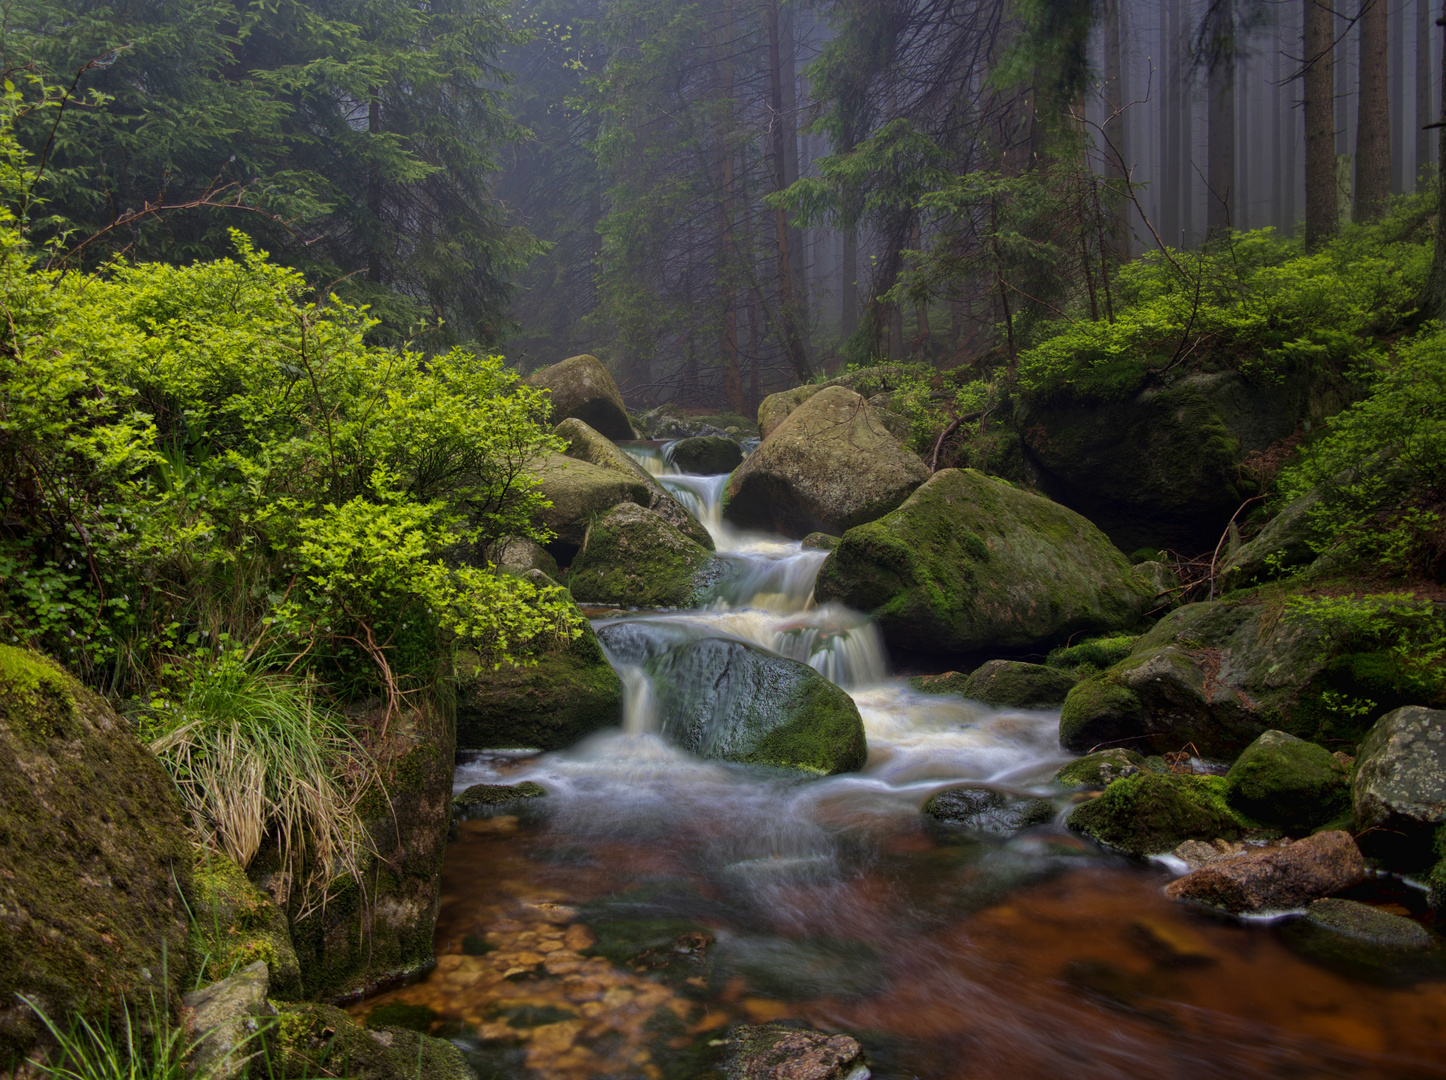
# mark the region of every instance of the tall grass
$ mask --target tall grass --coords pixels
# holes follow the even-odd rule
[[[186,1080],[186,1060],[195,1047],[185,1041],[183,1029],[171,1023],[163,1008],[152,1001],[152,1023],[144,1028],[134,1021],[129,1007],[123,1008],[123,1023],[112,1026],[76,1016],[66,1028],[52,1020],[36,1002],[28,998],[22,998],[47,1028],[58,1046],[42,1060],[32,1059],[38,1074],[48,1080]]]
[[[183,668],[181,688],[175,697],[153,708],[146,719],[152,750],[171,771],[201,842],[225,853],[244,869],[251,863],[269,834],[276,836],[282,865],[290,870],[299,854],[311,869],[303,893],[307,903],[332,880],[350,874],[360,878],[359,864],[368,843],[356,807],[364,785],[364,751],[338,718],[317,704],[311,682],[266,670],[266,663],[231,654]]]

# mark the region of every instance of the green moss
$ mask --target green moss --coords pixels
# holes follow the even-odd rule
[[[484,784],[472,785],[453,799],[454,806],[462,808],[474,806],[489,806],[514,802],[525,799],[544,797],[548,794],[543,787],[530,780],[518,785],[492,785]]]
[[[270,994],[279,999],[293,999],[301,994],[300,966],[291,940],[287,916],[267,894],[258,889],[232,860],[220,853],[199,850],[193,872],[193,887],[190,902],[192,920],[188,943],[193,969],[201,973],[208,982],[221,979],[259,959],[267,962]]]
[[[655,513],[631,504],[622,504],[588,527],[584,545],[569,570],[569,584],[574,597],[581,602],[644,607],[684,607],[693,605],[701,583],[698,579],[710,561],[710,553]]]
[[[477,1080],[459,1049],[448,1041],[395,1025],[366,1030],[344,1011],[331,1005],[278,1005],[279,1047],[276,1080],[299,1080],[306,1077],[337,1076],[357,1080],[448,1080]]]
[[[426,1033],[440,1015],[428,1006],[398,1001],[394,1001],[372,1008],[365,1017],[365,1025],[370,1028],[399,1028]]]
[[[1289,705],[1283,727],[1295,735],[1352,753],[1379,716],[1407,704],[1440,704],[1446,696],[1446,671],[1414,669],[1404,666],[1396,654],[1386,651],[1348,653],[1334,658],[1300,691],[1297,699]]]
[[[64,737],[76,718],[76,706],[71,690],[72,680],[52,661],[36,653],[6,645],[0,645],[0,707],[7,725],[13,733],[31,743],[40,744],[53,737]]]
[[[1112,671],[1087,678],[1070,691],[1061,709],[1060,726],[1060,743],[1068,749],[1086,751],[1094,749],[1097,745],[1133,735],[1145,710],[1138,696]]]
[[[1242,812],[1264,822],[1297,832],[1308,832],[1311,828],[1342,816],[1350,808],[1349,770],[1324,748],[1279,731],[1268,731],[1245,749],[1227,774],[1231,804]]]
[[[1053,780],[1064,787],[1103,787],[1118,779],[1148,769],[1145,757],[1137,752],[1121,748],[1112,748],[1091,754],[1069,763],[1056,772]]]
[[[750,751],[735,759],[748,763],[800,769],[824,775],[861,769],[867,761],[867,748],[857,708],[846,693],[821,677],[817,682],[810,680],[782,709],[790,719],[766,731]]]
[[[1139,640],[1139,636],[1119,635],[1087,638],[1071,645],[1057,647],[1050,652],[1046,660],[1046,665],[1065,669],[1074,669],[1086,664],[1102,670],[1127,658]]]
[[[1237,812],[1228,801],[1229,786],[1222,777],[1161,775],[1145,772],[1113,781],[1100,795],[1076,808],[1067,819],[1068,826],[1118,850],[1136,857],[1169,852],[1187,839],[1236,839],[1256,825]]]
[[[963,696],[997,707],[1033,708],[1057,706],[1063,702],[1077,682],[1072,676],[1046,666],[1012,661],[997,660],[986,663],[971,674],[962,689]]]

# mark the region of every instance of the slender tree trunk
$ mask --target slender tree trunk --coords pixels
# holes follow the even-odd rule
[[[1110,229],[1110,255],[1122,261],[1129,256],[1128,204],[1122,195],[1128,163],[1124,109],[1125,101],[1125,84],[1122,60],[1121,0],[1105,0],[1104,15],[1105,106],[1107,113],[1103,127],[1105,137],[1112,150],[1108,150],[1107,173],[1115,190],[1111,194],[1112,223]]]
[[[1284,208],[1283,221],[1289,235],[1294,236],[1298,225],[1297,196],[1299,189],[1297,182],[1300,128],[1294,103],[1293,83],[1288,93],[1283,79],[1281,51],[1277,49],[1277,115],[1283,117],[1285,132],[1281,142],[1284,148],[1284,198],[1281,204]],[[1287,29],[1290,55],[1301,56],[1301,28],[1296,19],[1291,19]],[[1295,11],[1298,17],[1301,10],[1297,7]]]
[[[1176,121],[1178,127],[1181,156],[1180,168],[1181,244],[1187,247],[1194,241],[1194,211],[1193,188],[1196,172],[1193,131],[1194,127],[1194,70],[1184,59],[1184,34],[1188,32],[1191,14],[1191,0],[1178,0],[1177,17],[1176,62],[1180,77],[1180,95],[1177,103],[1179,111]]]
[[[721,290],[721,307],[718,332],[719,361],[722,367],[724,397],[732,411],[741,414],[745,408],[738,348],[738,312],[736,282],[738,260],[734,236],[737,178],[736,157],[732,142],[735,66],[726,39],[732,24],[731,3],[724,3],[720,36],[724,41],[721,58],[714,71],[715,92],[718,108],[715,142],[718,161],[717,252],[717,277]]]
[[[857,286],[858,267],[857,250],[857,233],[856,228],[851,227],[844,230],[842,244],[840,301],[841,305],[841,331],[844,338],[848,338],[857,331],[859,316],[859,296]]]
[[[1433,129],[1427,127],[1433,118],[1432,101],[1432,76],[1431,21],[1432,0],[1416,0],[1416,76],[1415,89],[1417,122],[1415,135],[1416,171],[1415,183],[1418,190],[1434,173],[1432,146]]]
[[[1379,218],[1384,212],[1390,196],[1392,163],[1388,91],[1388,0],[1362,0],[1360,8],[1360,75],[1357,126],[1356,161],[1353,220],[1362,222]]]
[[[780,45],[780,59],[779,83],[782,93],[782,110],[778,117],[784,131],[784,175],[786,184],[791,186],[800,177],[796,56],[793,6],[780,7],[778,18]],[[790,223],[788,239],[797,313],[800,327],[805,329],[809,324],[807,310],[807,277],[805,235],[803,230]]]
[[[1440,183],[1438,189],[1436,232],[1432,264],[1423,296],[1419,306],[1419,316],[1424,319],[1440,319],[1446,316],[1446,183]],[[1443,53],[1440,116],[1437,123],[1446,126],[1446,53]],[[1446,177],[1446,138],[1438,138],[1437,177]],[[1440,23],[1446,24],[1446,0],[1443,1]]]
[[[1305,160],[1305,243],[1307,250],[1314,250],[1339,233],[1336,183],[1333,48],[1333,13],[1328,0],[1303,0],[1305,70],[1303,78],[1306,153]]]
[[[1162,175],[1163,182],[1161,220],[1162,235],[1168,244],[1178,247],[1182,246],[1180,209],[1181,201],[1181,138],[1179,117],[1182,83],[1178,53],[1179,25],[1178,0],[1162,0],[1162,24],[1164,28],[1164,41],[1162,49],[1162,78],[1165,90],[1163,107],[1160,113],[1161,135],[1160,144],[1163,152]]]
[[[1404,162],[1405,146],[1403,123],[1405,100],[1405,7],[1407,0],[1391,0],[1390,23],[1390,92],[1389,101],[1391,165],[1390,189],[1392,194],[1401,194],[1406,190]]]
[[[1236,145],[1235,102],[1235,63],[1232,57],[1224,56],[1209,70],[1207,78],[1208,104],[1208,152],[1207,235],[1213,238],[1227,232],[1234,223],[1234,198]]]
[[[370,281],[377,283],[382,281],[381,228],[382,196],[382,185],[379,166],[374,160],[368,167],[368,269],[367,276]],[[368,105],[368,134],[375,137],[381,133],[381,123],[379,90],[374,90],[370,97]]]
[[[813,377],[805,343],[799,328],[798,311],[789,247],[787,214],[783,207],[775,209],[776,256],[780,306],[785,340],[784,344],[796,377],[805,383]],[[781,57],[779,0],[770,0],[767,7],[770,83],[770,104],[775,117],[781,116],[784,108]],[[782,192],[787,186],[785,166],[788,149],[783,125],[775,122],[772,126],[771,152],[775,189]]]

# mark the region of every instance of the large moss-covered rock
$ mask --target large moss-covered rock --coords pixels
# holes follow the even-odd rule
[[[1207,756],[1232,759],[1266,730],[1275,729],[1336,749],[1352,750],[1369,724],[1357,713],[1340,709],[1335,702],[1368,699],[1387,707],[1400,703],[1400,696],[1415,691],[1417,681],[1375,654],[1338,654],[1345,647],[1316,623],[1287,616],[1279,604],[1250,599],[1190,604],[1172,612],[1135,643],[1129,657],[1080,683],[1067,697],[1061,713],[1061,742],[1066,748],[1079,751],[1117,743],[1147,752],[1165,753],[1191,745]],[[1380,613],[1386,617],[1394,605],[1411,602],[1381,598]]]
[[[1245,814],[1260,821],[1296,832],[1336,820],[1349,811],[1349,769],[1324,748],[1284,732],[1272,730],[1264,733],[1246,748],[1227,773],[1230,802]]]
[[[803,385],[767,396],[760,404],[758,412],[758,424],[761,437],[766,439],[799,407],[821,391],[834,387],[841,387],[854,391],[867,399],[876,409],[888,410],[892,391],[898,386],[904,370],[894,365],[881,365],[871,368],[850,372],[832,379]]]
[[[1221,576],[1222,587],[1227,590],[1246,587],[1274,579],[1299,570],[1315,561],[1317,554],[1312,542],[1316,539],[1316,531],[1310,519],[1310,511],[1320,499],[1320,489],[1313,489],[1280,510],[1257,535],[1230,554]]]
[[[288,1001],[301,996],[302,988],[299,960],[291,941],[288,917],[269,895],[256,887],[237,864],[223,853],[199,850],[196,857],[190,906],[192,916],[189,941],[193,969],[205,980],[220,980],[233,971],[262,960],[267,966],[269,995]]]
[[[1193,839],[1238,838],[1250,825],[1233,810],[1227,800],[1228,788],[1223,778],[1212,776],[1173,775],[1142,772],[1113,781],[1100,795],[1078,806],[1067,819],[1067,826],[1127,854],[1139,857],[1170,852],[1184,841]]]
[[[274,844],[265,844],[246,871],[254,883],[275,896],[288,889],[287,910],[306,997],[334,1000],[355,996],[390,981],[419,973],[434,962],[433,940],[440,899],[440,872],[448,833],[456,741],[456,715],[445,701],[420,701],[387,717],[381,705],[356,720],[378,734],[371,748],[377,775],[358,805],[370,850],[361,858],[361,881],[349,876],[332,887],[323,905],[299,886],[314,868],[307,864],[282,866]]]
[[[550,454],[545,458],[531,464],[528,470],[538,479],[542,495],[552,504],[539,512],[540,520],[555,532],[562,544],[575,547],[581,544],[591,520],[624,501],[645,507],[652,501],[653,493],[648,483],[639,478],[560,454]]]
[[[559,575],[559,567],[554,557],[542,546],[526,538],[508,537],[495,543],[490,553],[490,558],[498,568],[520,575],[536,569],[555,581]]]
[[[1434,850],[1433,843],[1446,820],[1446,711],[1406,706],[1379,718],[1360,747],[1352,789],[1352,800],[1361,840],[1367,852],[1403,869],[1424,869],[1444,853]]]
[[[1121,748],[1113,748],[1086,755],[1061,767],[1054,776],[1055,782],[1066,787],[1106,787],[1116,779],[1137,774],[1147,769],[1146,758],[1137,752]]]
[[[187,921],[182,894],[190,890],[192,853],[171,778],[111,708],[46,657],[0,644],[0,1061],[21,1061],[44,1031],[39,1019],[16,995],[28,995],[59,1023],[74,1012],[96,1019],[116,1015],[122,1002],[177,994],[185,977]]]
[[[1233,372],[1189,375],[1166,387],[1145,389],[1127,398],[1105,401],[1081,401],[1068,396],[1032,406],[1018,421],[1029,455],[1041,472],[1047,490],[1094,521],[1126,551],[1150,545],[1202,550],[1213,548],[1231,514],[1257,489],[1240,466],[1247,453],[1264,450],[1292,433],[1301,418],[1322,419],[1348,402],[1350,389],[1338,380],[1306,372],[1272,385],[1255,385]]]
[[[1066,507],[969,470],[941,470],[886,517],[849,530],[818,572],[814,593],[821,602],[831,600],[873,614],[890,645],[915,653],[950,654],[988,648],[1037,646],[1074,633],[1119,629],[1135,622],[1154,593],[1136,578],[1128,561],[1096,527]]]
[[[843,387],[830,387],[812,396],[781,423],[730,477],[725,493],[724,517],[738,527],[775,532],[798,540],[815,531],[840,533],[895,509],[928,477],[928,470],[919,458],[902,446],[861,396]]]
[[[356,1080],[478,1080],[461,1051],[451,1042],[402,1027],[363,1028],[347,1013],[330,1005],[285,1005],[279,1009],[278,1042],[280,1050],[276,1073],[278,1080],[293,1080],[321,1076],[338,1076]]]
[[[715,436],[699,436],[680,440],[668,448],[668,457],[675,468],[684,473],[704,475],[715,475],[732,472],[743,460],[742,448],[738,442],[731,438]]]
[[[457,717],[459,746],[466,749],[520,748],[555,749],[565,748],[591,732],[622,723],[622,681],[607,660],[591,627],[584,623],[580,636],[565,645],[553,646],[535,658],[537,663],[526,667],[481,667],[475,654],[464,652],[458,656]]]
[[[627,502],[616,506],[589,526],[582,547],[570,568],[569,583],[574,599],[584,603],[647,607],[692,607],[710,579],[708,571],[712,557],[708,551],[683,534],[656,512]]]
[[[610,439],[633,439],[635,435],[615,381],[598,359],[590,354],[582,354],[533,373],[524,380],[528,385],[549,389],[552,407],[551,417],[554,423],[570,417],[577,418]]]
[[[645,501],[631,500],[657,513],[672,526],[709,551],[714,550],[714,541],[706,528],[633,458],[618,447],[609,439],[576,418],[569,418],[555,427],[554,433],[566,440],[566,456],[606,469],[646,485],[649,494]]]
[[[662,651],[646,645],[638,652],[626,623],[604,628],[604,642],[640,659],[652,682],[664,736],[697,756],[830,774],[859,769],[866,762],[867,750],[862,719],[851,697],[809,666],[737,640],[705,637]]]
[[[1010,660],[990,660],[968,675],[960,691],[965,697],[997,707],[1040,708],[1060,705],[1077,682],[1072,676],[1056,668]]]

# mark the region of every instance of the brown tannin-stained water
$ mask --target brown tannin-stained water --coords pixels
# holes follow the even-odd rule
[[[939,788],[960,783],[1051,798],[1063,815],[1070,801],[1048,782],[1060,763],[1057,710],[998,711],[954,697],[922,695],[888,678],[882,646],[858,614],[810,604],[812,578],[824,556],[789,541],[732,534],[716,514],[722,478],[672,476],[655,460],[652,468],[673,491],[688,495],[732,565],[708,610],[616,616],[650,655],[702,635],[740,638],[810,663],[852,694],[865,721],[871,757],[863,772],[816,779],[697,759],[670,745],[637,656],[613,656],[628,689],[627,723],[560,753],[474,755],[457,769],[457,791],[475,783],[539,781],[550,795],[461,825],[444,867],[436,969],[421,980],[355,1005],[357,1015],[395,1001],[430,1007],[434,1030],[466,1048],[482,1078],[686,1078],[710,1076],[710,1044],[732,1023],[787,1019],[852,1034],[864,1044],[875,1077],[932,1079],[1060,1077],[1446,1077],[1446,981],[1348,964],[1289,919],[1242,923],[1202,914],[1163,897],[1171,871],[1107,855],[1053,822],[1001,839],[932,824],[918,809]]]

